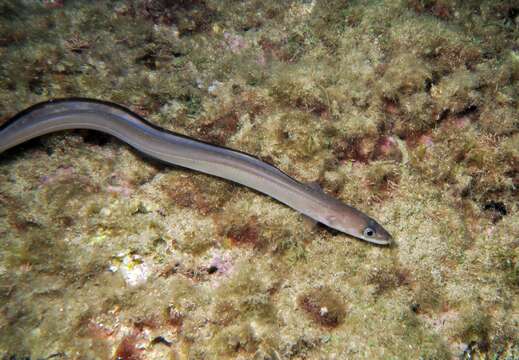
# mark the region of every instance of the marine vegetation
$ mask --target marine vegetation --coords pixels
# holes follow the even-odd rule
[[[160,127],[253,154],[301,181],[317,183],[324,191],[381,221],[396,241],[393,247],[378,247],[317,225],[293,210],[261,194],[217,178],[151,161],[112,137],[89,131],[66,131],[37,139],[0,154],[0,355],[4,359],[78,358],[83,359],[372,359],[519,358],[519,6],[507,0],[376,0],[198,1],[142,0],[84,2],[71,0],[0,0],[0,123],[33,104],[55,98],[83,96],[121,103]]]

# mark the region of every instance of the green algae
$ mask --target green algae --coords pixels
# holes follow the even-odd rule
[[[302,181],[317,181],[328,192],[380,220],[396,238],[396,247],[379,248],[315,226],[287,207],[247,189],[211,177],[180,169],[168,169],[139,157],[125,145],[94,133],[73,132],[51,135],[3,154],[0,163],[0,352],[5,358],[44,357],[63,353],[84,358],[170,358],[174,359],[391,358],[513,358],[519,355],[518,327],[519,257],[517,241],[519,168],[518,103],[517,7],[506,1],[286,1],[199,1],[68,2],[0,1],[0,123],[32,103],[56,97],[89,96],[122,103],[162,127],[255,154]]]

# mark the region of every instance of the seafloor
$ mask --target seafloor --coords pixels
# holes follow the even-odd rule
[[[519,1],[388,0],[384,1],[136,0],[132,1],[0,0],[0,124],[27,106],[49,99],[80,95],[122,103],[162,127],[257,155],[301,181],[317,181],[327,192],[377,218],[396,237],[395,247],[378,247],[311,223],[297,212],[255,191],[209,176],[148,161],[117,140],[94,132],[76,131],[47,136],[0,154],[0,357],[12,359],[519,359]]]

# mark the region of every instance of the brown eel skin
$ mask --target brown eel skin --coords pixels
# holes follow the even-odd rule
[[[112,135],[144,154],[168,164],[180,166],[222,178],[250,187],[279,201],[322,224],[339,231],[378,245],[388,245],[392,243],[392,237],[380,224],[362,212],[317,189],[297,181],[275,167],[245,153],[228,148],[210,144],[156,127],[138,115],[120,105],[96,100],[79,98],[72,98],[49,101],[35,105],[21,112],[0,127],[0,153],[26,141],[45,134],[70,129],[88,129],[100,131]]]

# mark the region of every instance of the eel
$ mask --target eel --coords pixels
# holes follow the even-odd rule
[[[0,153],[36,137],[58,131],[73,129],[89,129],[109,134],[119,139],[143,154],[171,165],[175,165],[219,177],[252,188],[273,198],[314,220],[338,231],[378,245],[388,245],[392,243],[392,237],[381,225],[364,213],[342,202],[319,189],[300,182],[289,176],[274,166],[246,153],[201,141],[157,127],[137,114],[122,106],[112,103],[98,100],[81,98],[69,98],[48,101],[34,105],[14,116],[0,127]]]

